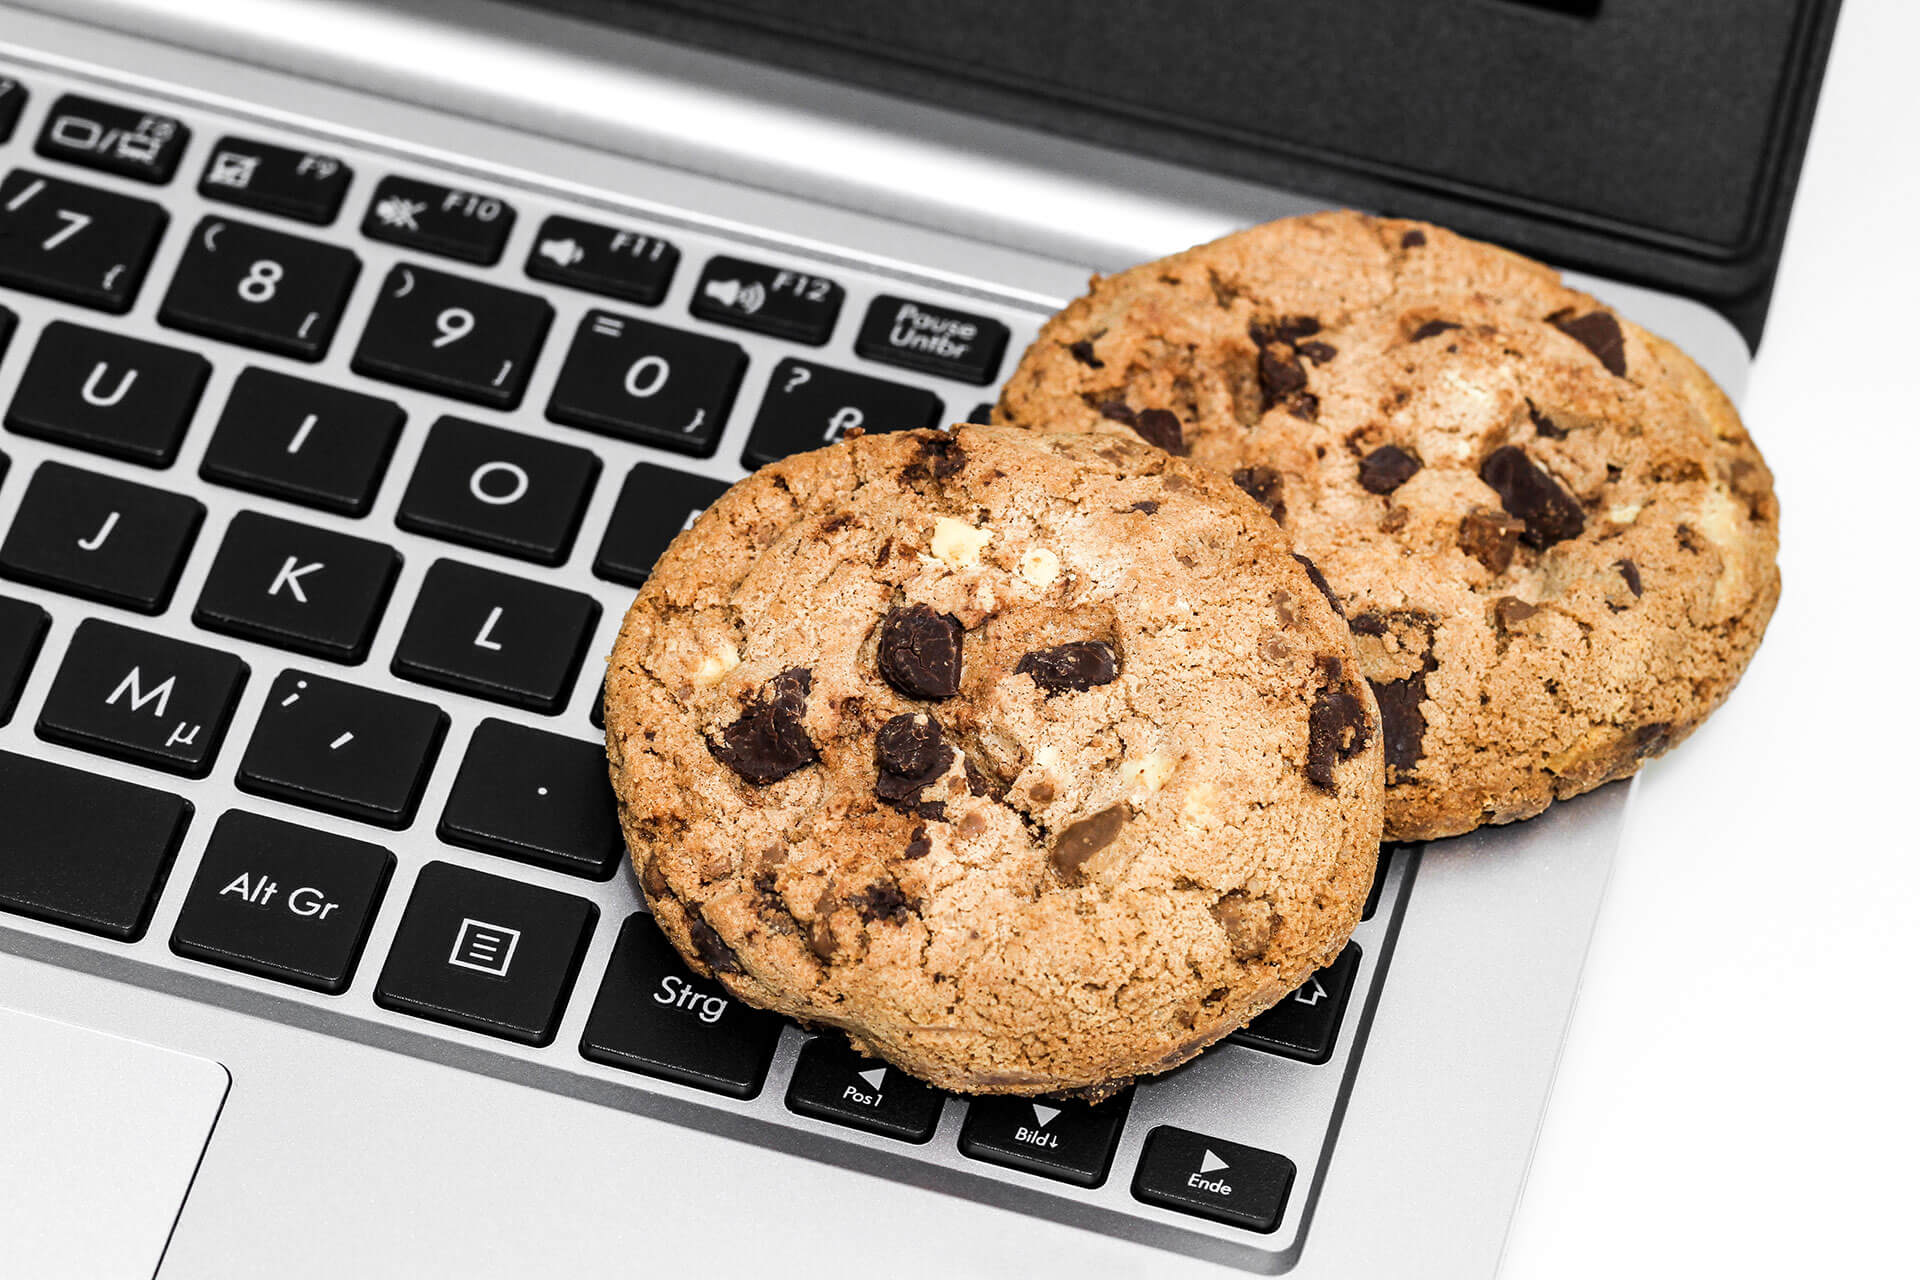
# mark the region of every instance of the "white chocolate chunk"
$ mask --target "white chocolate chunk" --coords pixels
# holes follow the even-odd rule
[[[692,679],[695,684],[704,687],[715,683],[740,664],[741,659],[733,643],[729,641],[722,641],[720,646],[704,655],[692,673]]]
[[[931,551],[934,558],[955,571],[978,565],[984,548],[994,535],[992,529],[978,529],[957,518],[943,516],[936,518],[931,544]]]
[[[1018,561],[1018,572],[1024,579],[1036,587],[1043,589],[1048,587],[1057,579],[1060,569],[1059,557],[1048,549],[1034,547],[1023,554]]]

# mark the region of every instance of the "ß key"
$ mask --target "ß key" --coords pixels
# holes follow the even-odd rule
[[[369,204],[361,231],[370,238],[482,265],[497,263],[516,216],[513,208],[498,198],[390,175],[380,182]]]
[[[690,308],[698,318],[816,346],[824,344],[830,336],[845,294],[841,286],[832,279],[733,257],[719,256],[710,259],[701,275]]]
[[[1232,1036],[1233,1041],[1309,1063],[1324,1063],[1331,1057],[1341,1018],[1352,989],[1361,954],[1357,945],[1349,942],[1334,962],[1311,975],[1299,988]]]
[[[217,424],[200,475],[218,483],[344,515],[362,516],[370,509],[405,420],[404,412],[393,402],[262,369],[249,367],[240,374]]]
[[[799,1114],[915,1143],[924,1143],[931,1138],[940,1116],[945,1096],[928,1085],[883,1062],[856,1054],[839,1033],[827,1033],[810,1038],[800,1051],[786,1095],[786,1106]]]
[[[218,217],[208,217],[196,228],[160,310],[161,324],[306,361],[319,361],[326,352],[361,266],[357,256],[343,248]]]
[[[334,157],[227,135],[214,146],[197,189],[203,197],[319,225],[330,224],[336,217],[352,178],[352,169]]]
[[[562,564],[571,548],[601,466],[599,458],[589,450],[447,416],[434,424],[395,518],[402,529],[552,565]]]
[[[501,409],[512,409],[520,403],[534,362],[552,320],[553,310],[543,298],[403,263],[390,269],[351,363],[356,373]]]
[[[159,892],[184,835],[194,806],[171,794],[7,752],[0,752],[0,832],[5,832],[6,856],[0,859],[0,908],[123,941],[138,940],[145,932]]]
[[[149,183],[164,184],[173,178],[191,133],[178,119],[66,93],[52,105],[35,149],[42,156]]]
[[[594,563],[594,574],[608,580],[637,587],[644,583],[657,559],[677,535],[690,527],[699,514],[728,488],[725,482],[645,462],[634,465],[625,482]]]
[[[936,426],[944,410],[942,400],[928,391],[789,357],[776,366],[748,440],[742,462],[752,469],[790,455],[835,443],[856,427],[870,434]]]
[[[386,545],[244,511],[233,517],[194,612],[194,623],[204,628],[346,663],[363,661],[402,559]]]
[[[392,828],[404,828],[411,822],[446,729],[449,717],[435,706],[290,669],[276,678],[235,778],[241,790]]]
[[[193,499],[48,461],[34,474],[0,550],[0,576],[149,614],[165,610],[205,511]]]
[[[48,695],[35,731],[46,740],[191,777],[208,775],[249,670],[234,655],[96,619],[80,622]]]
[[[566,358],[546,413],[552,421],[697,456],[712,455],[724,428],[747,363],[745,352],[736,344],[596,310],[584,316]]]
[[[530,277],[644,305],[654,306],[662,300],[681,256],[676,246],[655,236],[556,215],[544,220],[525,268]]]
[[[612,876],[624,850],[607,775],[606,747],[490,718],[478,727],[452,788],[438,831],[441,840],[456,845],[598,879]]]
[[[46,326],[6,416],[6,426],[14,432],[157,468],[167,467],[175,460],[211,369],[199,354],[59,321]]]
[[[133,305],[168,217],[157,204],[16,168],[0,184],[0,285],[113,313],[125,313]]]
[[[391,669],[403,678],[549,714],[559,712],[577,677],[588,638],[600,612],[597,602],[585,595],[443,559],[430,567],[396,651]]]

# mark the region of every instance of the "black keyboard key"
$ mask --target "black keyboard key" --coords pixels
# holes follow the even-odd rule
[[[946,1096],[928,1085],[883,1062],[854,1053],[843,1035],[828,1033],[811,1037],[800,1051],[786,1095],[786,1105],[796,1113],[913,1143],[924,1143],[933,1136]]]
[[[375,1001],[385,1007],[530,1045],[551,1043],[597,916],[597,908],[585,899],[437,862],[422,868],[375,990]]]
[[[163,882],[185,833],[193,805],[175,795],[6,752],[0,752],[0,831],[5,833],[5,855],[0,857],[0,908],[124,941],[135,941],[144,934]]]
[[[20,694],[40,651],[50,620],[47,611],[29,602],[0,597],[0,725],[8,722],[17,706]]]
[[[624,484],[593,566],[597,577],[636,587],[645,581],[658,558],[677,535],[691,526],[695,519],[729,487],[726,482],[644,462],[634,465]]]
[[[399,404],[258,368],[248,368],[239,375],[219,420],[201,468],[201,476],[218,483],[344,515],[363,516],[370,510],[406,417]]]
[[[1331,1057],[1343,1013],[1349,997],[1360,960],[1359,947],[1349,942],[1334,962],[1310,976],[1304,984],[1244,1028],[1233,1033],[1233,1041],[1305,1062],[1323,1063]]]
[[[0,576],[149,614],[166,609],[205,510],[193,499],[48,461],[33,475],[0,551]]]
[[[24,86],[12,77],[0,75],[0,144],[7,142],[11,137],[29,95]]]
[[[608,777],[605,746],[489,718],[477,728],[453,786],[437,832],[442,840],[452,844],[598,879],[608,879],[622,859],[624,847]]]
[[[760,1091],[783,1025],[778,1016],[743,1005],[715,981],[694,977],[648,915],[636,912],[624,922],[581,1041],[581,1053],[587,1059],[742,1099],[755,1097]]]
[[[192,617],[203,628],[341,662],[356,663],[364,660],[402,559],[387,545],[246,511],[233,517]]]
[[[604,706],[605,702],[605,681],[604,676],[595,696],[589,707],[589,722],[597,730],[604,732],[605,728]]]
[[[1096,1187],[1105,1180],[1130,1102],[1130,1094],[1091,1106],[1083,1102],[1009,1097],[979,1097],[972,1100],[959,1140],[960,1151],[970,1157],[1086,1187]]]
[[[716,448],[748,362],[744,350],[732,343],[595,310],[582,318],[546,411],[552,421],[697,456],[709,456]]]
[[[549,714],[557,713],[574,685],[591,631],[600,614],[598,603],[585,595],[443,559],[429,569],[391,665],[403,678]]]
[[[1389,869],[1396,855],[1412,847],[1400,844],[1383,844],[1379,849],[1375,874],[1363,909],[1362,922],[1371,920],[1377,910]]]
[[[389,175],[376,187],[361,229],[370,238],[481,265],[491,265],[499,260],[516,216],[513,207],[495,197]]]
[[[542,298],[415,266],[399,265],[390,269],[352,361],[356,373],[505,410],[517,407],[554,312]]]
[[[67,93],[51,106],[35,148],[42,156],[149,183],[164,184],[173,178],[191,133],[178,119]]]
[[[1294,1163],[1281,1155],[1169,1126],[1160,1126],[1148,1135],[1133,1182],[1133,1196],[1144,1202],[1259,1232],[1271,1232],[1278,1226],[1295,1173]]]
[[[652,235],[556,215],[545,219],[526,264],[526,273],[533,278],[644,305],[656,305],[663,299],[681,256],[676,246]]]
[[[856,427],[870,434],[937,426],[945,410],[941,399],[928,391],[789,357],[781,361],[774,371],[747,442],[743,461],[750,469],[837,442]]]
[[[211,371],[208,361],[196,353],[59,321],[46,325],[4,419],[14,432],[157,468],[169,466],[176,457]]]
[[[550,565],[562,564],[569,553],[601,465],[595,453],[574,446],[446,416],[433,425],[395,518],[402,529]]]
[[[4,356],[13,334],[17,326],[17,317],[14,312],[4,306],[0,306],[0,358]],[[0,470],[0,476],[5,473]]]
[[[227,135],[215,145],[197,188],[202,197],[318,225],[329,225],[336,217],[352,179],[352,170],[335,157]]]
[[[276,678],[237,772],[236,783],[243,790],[330,813],[398,829],[411,823],[447,727],[449,717],[435,706],[290,669]]]
[[[15,168],[0,184],[0,285],[117,314],[128,311],[138,293],[168,218],[158,204]]]
[[[395,860],[379,846],[236,810],[223,814],[212,833],[170,939],[173,951],[181,955],[323,992],[340,993],[349,985]]]
[[[857,354],[876,361],[983,386],[995,380],[1010,335],[1007,326],[990,318],[883,294],[872,301],[854,343]]]
[[[44,739],[190,777],[204,777],[210,772],[249,670],[235,655],[97,619],[80,622],[46,699],[35,731]]]
[[[221,218],[208,217],[195,230],[159,312],[161,324],[306,361],[317,361],[325,355],[360,269],[360,259],[345,248]]]
[[[975,405],[967,416],[966,421],[973,424],[986,425],[991,424],[994,405],[990,402],[982,402]]]
[[[699,318],[816,346],[828,341],[844,298],[844,289],[832,279],[738,258],[719,256],[708,260],[693,297],[690,311]]]

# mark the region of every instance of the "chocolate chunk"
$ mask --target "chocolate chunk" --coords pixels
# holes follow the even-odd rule
[[[1388,619],[1378,612],[1368,611],[1354,616],[1349,623],[1349,628],[1353,633],[1377,637],[1386,635],[1388,628]]]
[[[1401,248],[1406,249],[1424,246],[1427,242],[1427,238],[1423,230],[1417,229],[1405,231],[1401,240]]]
[[[1521,534],[1525,529],[1525,524],[1502,511],[1489,508],[1476,508],[1461,520],[1458,539],[1461,550],[1482,563],[1492,574],[1504,573],[1511,564]]]
[[[1419,342],[1446,332],[1462,328],[1459,324],[1437,319],[1430,319],[1416,328],[1409,337],[1409,342]]]
[[[889,718],[875,737],[876,778],[875,793],[884,803],[913,812],[923,817],[944,816],[944,806],[935,801],[929,804],[940,809],[940,814],[928,814],[918,800],[921,791],[947,772],[955,757],[955,750],[944,741],[940,725],[929,716],[908,713]]]
[[[1111,682],[1119,674],[1119,664],[1113,649],[1102,641],[1078,641],[1028,652],[1016,663],[1015,674],[1029,674],[1036,684],[1050,694],[1067,690],[1082,691]]]
[[[1568,434],[1566,430],[1555,424],[1551,418],[1541,411],[1529,400],[1527,406],[1529,415],[1539,435],[1551,439],[1564,439]]]
[[[1499,495],[1506,510],[1526,523],[1522,539],[1530,546],[1540,550],[1581,534],[1586,519],[1578,501],[1516,446],[1508,445],[1494,451],[1480,467],[1480,478]]]
[[[971,757],[963,759],[963,767],[969,794],[975,796],[991,796],[998,798],[1004,795],[1007,788],[1005,782],[995,777],[991,777],[977,766]]]
[[[1423,464],[1418,457],[1390,443],[1374,450],[1361,460],[1359,471],[1360,485],[1371,493],[1383,495],[1393,491],[1403,484],[1422,468]]]
[[[1095,356],[1092,342],[1088,340],[1081,340],[1069,344],[1068,349],[1072,356],[1081,363],[1093,368],[1105,368],[1104,363]]]
[[[1613,567],[1620,573],[1629,589],[1637,599],[1643,595],[1643,584],[1640,572],[1635,562],[1628,558],[1614,562]]]
[[[1303,391],[1307,384],[1307,375],[1297,357],[1290,353],[1277,354],[1273,348],[1262,348],[1257,363],[1258,377],[1262,392],[1262,412],[1288,401],[1290,397]]]
[[[1349,760],[1364,748],[1368,739],[1366,708],[1356,693],[1344,684],[1323,689],[1317,695],[1310,712],[1306,770],[1309,780],[1324,791],[1336,790],[1334,767],[1337,762]]]
[[[1270,905],[1264,901],[1251,899],[1237,891],[1218,900],[1210,910],[1229,939],[1235,960],[1244,962],[1264,955],[1275,932],[1275,919]]]
[[[921,825],[914,828],[902,855],[905,860],[916,860],[927,855],[931,850],[931,839],[925,826]]]
[[[850,902],[867,922],[879,921],[897,925],[906,923],[917,908],[917,904],[905,896],[896,883],[883,881],[871,884]]]
[[[1410,775],[1423,755],[1422,741],[1427,724],[1419,707],[1425,696],[1425,670],[1388,683],[1369,681],[1380,710],[1389,784]]]
[[[1664,722],[1656,722],[1637,728],[1633,738],[1633,744],[1635,756],[1642,759],[1665,751],[1671,743],[1671,724]]]
[[[1500,628],[1507,629],[1541,612],[1539,607],[1514,596],[1506,595],[1496,599],[1493,610],[1496,622]]]
[[[1064,876],[1075,877],[1087,861],[1114,841],[1126,823],[1128,815],[1125,804],[1116,804],[1088,817],[1078,820],[1064,829],[1056,841],[1050,856],[1056,870]]]
[[[967,463],[967,455],[957,440],[943,430],[922,435],[919,441],[923,456],[935,479],[946,479],[961,471]]]
[[[1122,400],[1105,401],[1097,407],[1103,417],[1133,427],[1136,419],[1134,411]]]
[[[702,960],[716,973],[740,973],[744,971],[735,952],[728,946],[704,919],[690,913],[687,917],[688,929],[696,950]]]
[[[1699,534],[1688,524],[1682,523],[1676,526],[1676,542],[1682,550],[1692,553],[1699,553],[1703,551],[1706,545]]]
[[[927,699],[949,698],[958,692],[962,665],[962,628],[957,619],[920,604],[890,609],[882,621],[878,644],[877,659],[880,673],[889,685],[908,697]]]
[[[1312,584],[1316,587],[1339,617],[1345,619],[1346,615],[1344,609],[1325,578],[1314,562],[1307,557],[1295,552],[1292,556],[1306,571]]]
[[[811,670],[797,667],[780,672],[763,685],[739,719],[722,730],[720,741],[707,740],[710,752],[744,781],[757,786],[769,785],[819,760],[817,753],[802,724],[811,683]]]
[[[1311,360],[1317,364],[1324,364],[1332,360],[1337,354],[1337,349],[1327,343],[1319,341],[1305,341],[1296,345],[1296,351],[1300,356]]]
[[[1128,425],[1145,441],[1167,452],[1182,456],[1187,452],[1180,421],[1176,415],[1165,409],[1152,408],[1139,411]]]
[[[1235,484],[1267,509],[1277,523],[1284,523],[1285,509],[1282,493],[1283,489],[1283,476],[1278,472],[1263,465],[1236,469],[1231,477]]]
[[[1160,503],[1153,500],[1144,500],[1132,504],[1128,511],[1151,515],[1157,513],[1160,508]]]
[[[1562,311],[1548,317],[1549,322],[1587,348],[1611,374],[1624,377],[1626,370],[1626,356],[1622,331],[1617,320],[1609,312],[1597,311],[1575,317],[1570,311]]]
[[[641,882],[645,897],[651,902],[665,897],[668,892],[668,884],[658,858],[654,858],[647,861],[641,874]]]
[[[1249,325],[1248,335],[1255,344],[1263,347],[1276,343],[1292,344],[1318,333],[1322,326],[1316,317],[1308,315],[1292,315],[1283,317],[1271,323],[1256,321]]]
[[[1317,421],[1320,404],[1319,398],[1311,393],[1301,392],[1289,397],[1286,406],[1291,415],[1310,422]]]

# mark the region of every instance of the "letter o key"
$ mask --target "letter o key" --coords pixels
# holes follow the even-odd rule
[[[511,462],[491,461],[475,469],[470,479],[470,491],[475,499],[489,505],[510,505],[525,496],[530,485],[530,479],[525,469]],[[504,492],[489,491],[485,481],[495,474],[507,477],[509,486]]]

